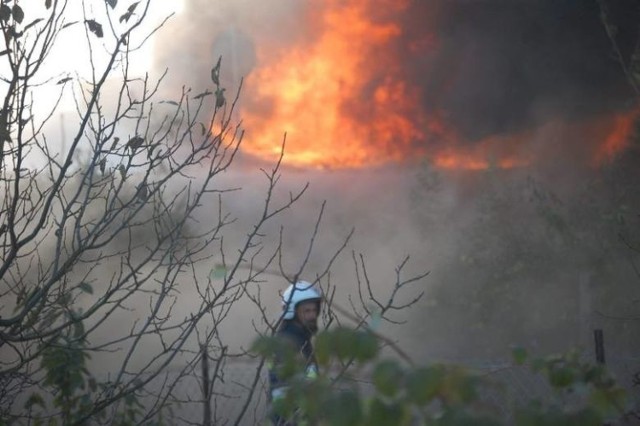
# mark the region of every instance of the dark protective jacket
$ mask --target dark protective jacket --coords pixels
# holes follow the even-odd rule
[[[307,329],[294,320],[284,320],[276,334],[276,336],[283,338],[292,343],[296,351],[298,351],[306,362],[306,368],[305,373],[308,378],[315,378],[317,375],[317,364],[314,357],[311,339],[312,333]],[[270,392],[269,396],[270,402],[283,396],[288,383],[278,377],[277,370],[277,365],[269,365],[269,378]],[[273,417],[274,424],[284,424],[280,418]]]

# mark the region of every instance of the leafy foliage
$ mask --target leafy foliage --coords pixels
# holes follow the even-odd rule
[[[102,25],[96,21],[92,19],[85,21],[89,30],[97,36],[97,37],[102,38],[104,35],[102,27]]]
[[[208,92],[212,97],[195,97],[186,85],[166,107],[155,102],[163,77],[133,70],[137,52],[166,22],[146,26],[153,1],[84,0],[77,2],[0,0],[0,26],[5,44],[0,50],[3,107],[0,113],[0,299],[0,419],[16,424],[137,424],[162,415],[175,399],[175,384],[192,372],[176,372],[171,383],[155,381],[172,362],[195,364],[201,355],[190,348],[205,345],[210,354],[228,354],[217,329],[251,282],[259,281],[263,271],[244,279],[238,272],[249,260],[271,266],[261,253],[277,249],[278,239],[267,239],[262,228],[301,197],[306,188],[295,190],[285,202],[275,201],[280,163],[265,175],[269,181],[260,212],[241,243],[223,235],[236,234],[235,220],[226,207],[230,192],[217,176],[230,167],[242,139],[241,126],[233,126],[235,101],[228,103],[218,79]],[[174,305],[186,290],[198,299],[184,316],[172,314]],[[79,65],[48,67],[68,52],[77,57]],[[206,278],[205,269],[212,258],[223,265]],[[131,315],[126,327],[117,326],[122,315]],[[201,271],[203,276],[184,278],[186,271]],[[218,385],[221,374],[216,369],[210,385]],[[218,77],[222,61],[218,59],[214,74]],[[256,298],[256,314],[264,308]],[[135,39],[135,48],[126,46]]]
[[[483,390],[495,387],[490,378],[476,374],[458,365],[435,364],[423,366],[403,365],[397,360],[381,356],[379,339],[370,332],[340,327],[317,334],[316,352],[321,371],[316,380],[304,378],[302,358],[279,337],[261,337],[254,342],[253,351],[273,362],[277,361],[278,372],[289,384],[284,398],[273,403],[272,412],[289,419],[304,419],[308,424],[338,426],[349,425],[499,425],[512,423],[488,408],[482,397]],[[515,425],[524,426],[543,424],[562,425],[598,425],[611,416],[620,414],[625,402],[625,394],[607,374],[603,367],[582,362],[576,354],[529,360],[525,349],[514,350],[515,363],[528,365],[532,370],[544,375],[557,394],[553,401],[545,404],[533,400],[522,406],[512,407]],[[564,404],[562,394],[577,393],[582,397],[578,403]],[[356,361],[355,371],[348,373],[343,367],[351,361]]]
[[[35,392],[30,395],[24,406],[30,417],[36,425],[44,424],[45,419],[48,419],[46,424],[53,426],[57,425],[84,424],[88,418],[105,419],[108,411],[104,410],[96,412],[94,405],[99,395],[107,393],[114,395],[122,394],[120,408],[112,418],[113,424],[121,426],[137,425],[144,412],[144,408],[137,393],[128,391],[112,382],[100,382],[91,374],[86,365],[90,357],[85,336],[85,329],[81,321],[76,321],[71,327],[51,341],[43,344],[40,365],[46,375],[42,385],[56,390],[53,399],[48,404],[39,392]]]

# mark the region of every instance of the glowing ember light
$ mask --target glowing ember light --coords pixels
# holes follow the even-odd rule
[[[467,156],[463,153],[458,152],[456,153],[441,153],[435,157],[434,163],[437,167],[447,169],[483,170],[491,168],[511,169],[512,168],[526,166],[529,162],[515,158],[507,158],[498,160],[494,162],[489,160]]]
[[[612,129],[606,137],[603,143],[596,152],[594,162],[598,165],[613,159],[629,145],[630,138],[634,129],[634,124],[640,116],[640,108],[633,110],[614,117],[611,124]]]
[[[450,139],[432,155],[432,163],[439,168],[452,169],[481,170],[492,168],[508,169],[530,165],[534,159],[529,155],[518,151],[519,143],[524,140],[530,140],[533,135],[524,133],[514,135],[500,136],[491,136],[467,146],[462,146],[458,142],[458,138]]]

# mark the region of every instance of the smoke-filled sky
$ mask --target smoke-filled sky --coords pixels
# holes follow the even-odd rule
[[[619,65],[612,58],[612,51],[601,21],[597,1],[504,1],[486,0],[444,2],[434,28],[441,45],[431,71],[428,66],[417,67],[416,78],[423,78],[423,100],[433,99],[451,113],[451,121],[473,140],[491,134],[513,131],[553,117],[577,118],[625,107],[629,91]],[[420,28],[419,19],[414,19],[412,27]],[[625,2],[630,9],[633,2]]]
[[[554,333],[554,343],[571,344],[576,336],[557,338],[563,326],[575,326],[575,289],[579,274],[571,265],[541,277],[527,276],[517,282],[517,291],[493,276],[505,273],[486,264],[459,266],[467,272],[456,274],[456,266],[472,257],[491,261],[511,255],[512,245],[534,248],[522,256],[556,253],[546,245],[546,222],[540,218],[529,196],[539,194],[524,184],[526,175],[551,170],[552,189],[560,188],[557,176],[575,176],[572,169],[600,167],[626,148],[638,114],[629,87],[600,20],[600,10],[596,1],[546,0],[413,0],[234,1],[186,0],[184,11],[173,21],[157,43],[156,64],[170,67],[170,92],[177,95],[184,83],[200,90],[211,86],[210,69],[222,54],[222,81],[229,99],[244,77],[238,115],[246,132],[242,148],[246,158],[271,161],[277,157],[285,130],[288,134],[284,164],[297,167],[282,181],[285,188],[311,179],[308,197],[282,220],[289,230],[285,242],[288,254],[304,253],[308,228],[323,198],[329,200],[323,234],[332,244],[319,243],[308,272],[313,275],[349,228],[357,227],[351,249],[364,252],[379,292],[393,279],[393,267],[407,254],[411,255],[410,272],[433,271],[417,288],[426,292],[419,321],[427,335],[411,336],[416,347],[431,341],[427,354],[446,353],[449,346],[456,352],[461,341],[492,344],[532,328],[536,336]],[[633,0],[609,1],[611,15],[619,25],[617,41],[626,60],[637,38],[638,4]],[[492,176],[472,173],[461,180],[449,173],[434,183],[429,172],[413,166],[427,159],[436,169],[486,169],[492,166],[518,169],[517,175],[498,175],[498,187],[493,186]],[[253,212],[262,201],[251,176],[239,178],[253,195],[231,206],[236,212]],[[486,330],[470,313],[478,308],[503,329]],[[349,256],[338,267],[334,278],[354,281]],[[542,207],[572,209],[576,206],[550,197]],[[513,334],[504,326],[515,311]],[[473,305],[447,310],[464,299]],[[579,179],[565,182],[569,195]],[[321,169],[359,169],[324,173]],[[485,236],[491,239],[491,248],[483,244]],[[588,256],[579,251],[574,257],[582,259]]]
[[[170,65],[178,82],[209,84],[209,71],[219,55],[223,55],[223,78],[230,94],[244,76],[241,113],[247,133],[245,152],[272,160],[286,130],[290,164],[306,167],[356,167],[414,160],[425,156],[439,166],[454,168],[483,168],[493,163],[507,167],[541,162],[546,157],[566,154],[557,145],[568,144],[567,152],[579,151],[578,162],[594,164],[623,146],[634,114],[630,91],[603,26],[597,2],[553,1],[443,0],[415,1],[272,1],[267,4],[253,1],[215,2],[191,0],[162,42],[158,63]],[[637,3],[633,0],[607,2],[618,26],[618,41],[626,60],[636,39]],[[549,132],[560,136],[550,139]]]

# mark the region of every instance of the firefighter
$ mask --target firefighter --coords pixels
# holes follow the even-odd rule
[[[283,312],[281,324],[275,335],[292,344],[296,352],[300,354],[304,362],[305,368],[305,376],[310,379],[317,377],[318,370],[314,355],[311,339],[318,329],[317,321],[319,317],[322,297],[321,292],[311,283],[299,280],[296,284],[290,285],[282,295]],[[287,388],[287,383],[280,379],[275,368],[272,364],[269,369],[270,398],[272,402],[284,396]],[[288,425],[292,424],[275,415],[272,420],[275,425]]]

